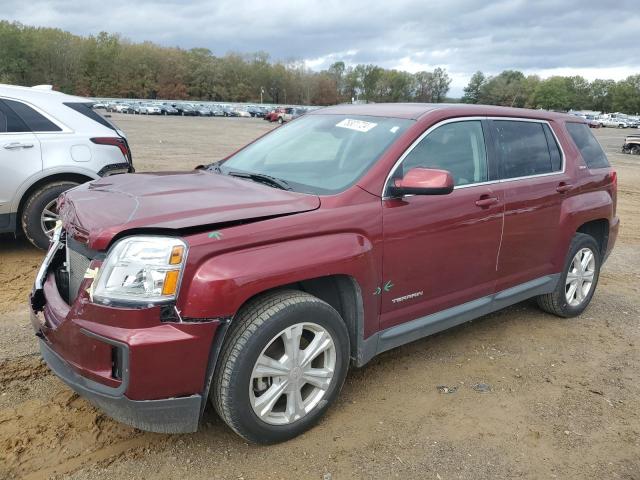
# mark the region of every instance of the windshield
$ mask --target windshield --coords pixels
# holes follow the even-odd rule
[[[279,128],[248,146],[225,161],[221,166],[221,173],[244,172],[265,175],[284,180],[296,191],[319,194],[332,194],[340,192],[352,185],[374,164],[383,153],[413,122],[412,120],[379,117],[343,115],[306,115],[291,123]]]

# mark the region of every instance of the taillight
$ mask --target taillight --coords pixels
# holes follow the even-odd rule
[[[131,160],[130,159],[130,152],[128,146],[126,142],[123,138],[119,137],[95,137],[90,139],[94,144],[105,145],[109,145],[118,147],[127,161]]]
[[[613,187],[617,189],[617,171],[613,170],[610,175],[612,181]]]

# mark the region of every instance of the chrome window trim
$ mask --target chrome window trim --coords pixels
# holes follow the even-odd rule
[[[385,195],[390,179],[409,153],[427,136],[436,129],[447,124],[457,122],[477,120],[495,120],[518,121],[547,124],[555,140],[561,155],[562,166],[561,170],[545,173],[505,179],[500,179],[454,186],[454,190],[478,186],[495,184],[548,176],[564,174],[566,169],[566,156],[561,143],[548,120],[515,117],[487,116],[469,116],[467,117],[457,117],[443,120],[431,126],[424,132],[406,149],[393,166],[386,178],[383,186],[382,199],[385,200],[395,197],[390,197]]]

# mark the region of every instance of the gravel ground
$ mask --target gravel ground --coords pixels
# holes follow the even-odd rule
[[[541,312],[528,301],[454,329],[383,354],[361,370],[352,370],[336,405],[316,428],[285,444],[268,447],[248,445],[235,435],[209,410],[199,433],[173,436],[145,433],[116,423],[100,413],[58,381],[39,360],[25,300],[42,254],[22,241],[0,236],[0,474],[0,478],[146,479],[151,478],[212,479],[360,478],[445,479],[543,478],[576,479],[593,478],[640,479],[640,215],[640,157],[618,154],[626,130],[602,129],[595,132],[619,172],[619,213],[623,222],[616,249],[602,271],[600,284],[590,307],[579,319],[563,320]],[[183,169],[218,159],[272,128],[266,122],[250,119],[137,117],[113,114],[113,119],[127,132],[139,171]],[[439,385],[446,385],[451,393],[439,393]],[[487,383],[484,393],[473,387]]]

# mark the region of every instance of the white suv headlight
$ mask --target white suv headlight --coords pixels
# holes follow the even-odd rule
[[[143,304],[155,304],[175,299],[187,253],[187,244],[182,240],[175,237],[145,236],[131,236],[118,241],[110,250],[98,273],[93,290],[93,301],[105,304],[116,302]]]

